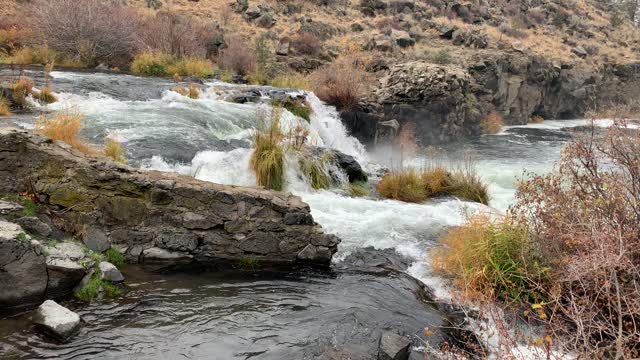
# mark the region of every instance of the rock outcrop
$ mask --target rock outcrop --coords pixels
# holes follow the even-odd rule
[[[336,251],[339,240],[336,236],[325,234],[311,216],[309,206],[294,195],[258,189],[219,185],[169,173],[139,171],[104,159],[86,156],[63,144],[21,130],[0,129],[0,192],[11,193],[33,191],[41,203],[56,211],[68,231],[101,249],[116,245],[125,251],[128,258],[135,261],[145,261],[145,254],[163,252],[166,258],[191,258],[202,261],[221,259],[239,260],[245,257],[276,263],[292,263],[296,262],[328,264]]]
[[[0,290],[0,309],[21,304],[33,304],[41,301],[46,290],[48,281],[46,260],[39,243],[30,239],[19,225],[0,220]]]
[[[492,111],[496,111],[503,116],[507,124],[526,124],[534,116],[540,116],[546,119],[566,119],[582,117],[589,109],[604,107],[631,101],[640,97],[640,64],[607,65],[597,69],[586,66],[557,63],[539,57],[513,52],[492,54],[478,53],[467,59],[468,66],[440,65],[419,61],[413,61],[391,66],[382,77],[375,93],[368,99],[367,103],[352,111],[342,114],[343,120],[353,135],[366,144],[374,143],[381,123],[397,119],[401,128],[410,122],[418,139],[424,145],[440,143],[480,133],[480,120]],[[372,114],[381,114],[378,119]]]

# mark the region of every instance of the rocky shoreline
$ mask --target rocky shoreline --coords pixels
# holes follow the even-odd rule
[[[82,241],[87,250],[101,253],[113,248],[123,253],[128,262],[251,262],[291,267],[300,264],[328,265],[340,241],[336,236],[325,234],[311,216],[309,207],[297,196],[265,190],[213,184],[174,174],[139,171],[104,159],[84,155],[66,145],[21,130],[2,128],[0,135],[0,192],[7,194],[27,194],[46,211],[41,211],[43,220],[34,216],[27,218],[12,214],[21,210],[18,204],[5,203],[5,217],[27,225],[24,229],[16,224],[6,222],[2,237],[3,254],[11,256],[0,261],[0,284],[24,283],[20,294],[2,297],[3,306],[28,304],[69,293],[86,274],[86,269],[77,263],[86,256],[81,247],[46,254],[39,242],[29,240],[31,236],[48,241],[52,232],[64,232]],[[53,278],[58,272],[61,278]]]

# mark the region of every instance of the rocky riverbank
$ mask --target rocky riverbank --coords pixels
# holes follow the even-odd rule
[[[336,236],[324,234],[320,226],[314,222],[308,206],[297,197],[289,194],[258,189],[219,185],[172,174],[139,171],[104,159],[84,155],[66,145],[20,130],[5,128],[0,130],[0,193],[23,194],[31,198],[42,214],[39,218],[32,214],[25,217],[19,204],[3,203],[3,215],[14,222],[3,222],[0,282],[7,285],[19,283],[16,294],[8,293],[1,299],[4,306],[36,303],[44,298],[53,298],[69,294],[91,267],[80,264],[89,251],[101,253],[113,248],[123,253],[129,262],[221,262],[249,262],[253,264],[277,264],[288,267],[298,264],[329,264],[340,240]],[[36,239],[48,242],[52,233],[65,233],[81,241],[84,246],[66,244],[45,248]]]

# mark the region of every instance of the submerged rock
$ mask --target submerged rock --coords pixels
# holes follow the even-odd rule
[[[45,333],[61,341],[67,341],[80,330],[81,321],[80,316],[74,312],[58,304],[52,300],[47,300],[38,308],[33,319],[34,324],[38,325]]]

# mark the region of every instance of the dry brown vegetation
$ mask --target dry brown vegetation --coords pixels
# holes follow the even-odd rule
[[[63,111],[50,116],[42,115],[38,118],[34,129],[36,132],[52,139],[61,141],[86,154],[93,155],[97,154],[97,150],[80,138],[79,133],[83,126],[83,122],[84,118],[81,114],[68,111]]]
[[[359,103],[366,93],[371,80],[371,76],[364,71],[364,66],[353,57],[346,57],[337,60],[329,65],[321,68],[311,75],[314,91],[320,99],[340,109],[348,110]]]
[[[480,123],[483,134],[495,134],[499,133],[504,125],[504,120],[502,116],[497,112],[493,111],[486,116]]]
[[[640,133],[625,128],[623,123],[603,132],[593,128],[589,132],[579,135],[563,149],[561,158],[551,173],[522,182],[518,189],[516,203],[504,218],[493,219],[483,216],[472,218],[462,226],[451,230],[442,240],[443,245],[435,254],[435,267],[452,275],[464,297],[483,301],[499,299],[514,308],[518,320],[543,325],[542,343],[548,350],[551,343],[564,351],[574,352],[585,358],[635,359],[640,355],[640,195]]]

